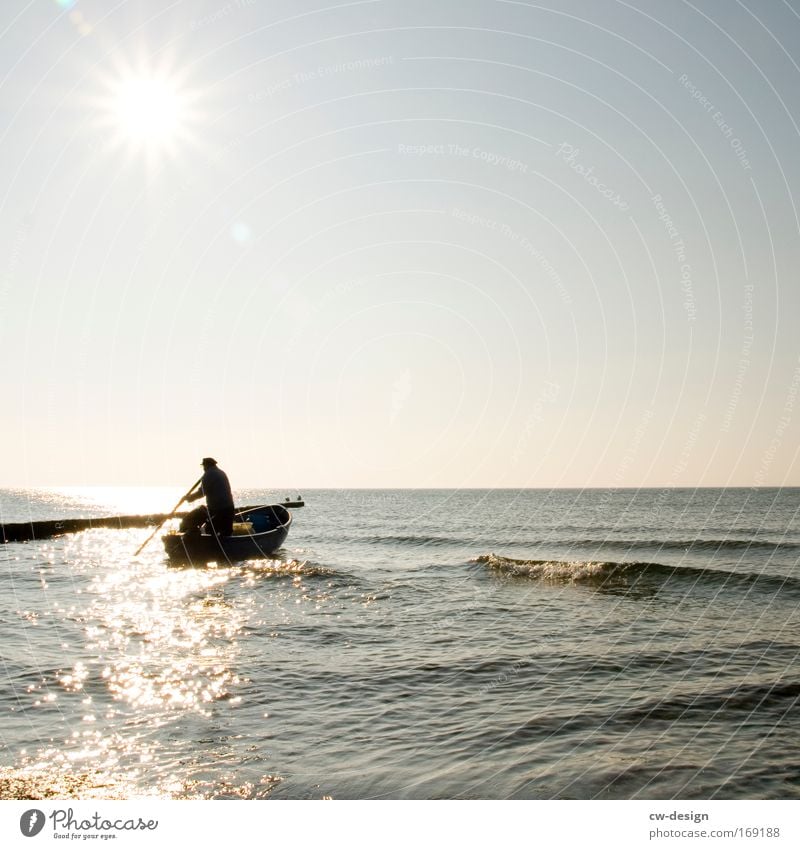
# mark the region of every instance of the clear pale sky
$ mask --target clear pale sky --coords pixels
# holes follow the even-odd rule
[[[5,0],[0,8],[0,345],[3,390],[1,486],[186,484],[196,479],[202,455],[215,455],[238,487],[467,487],[800,485],[800,2],[570,0],[543,2],[374,0],[336,4],[319,0],[172,2]]]

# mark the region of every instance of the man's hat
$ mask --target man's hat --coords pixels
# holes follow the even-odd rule
[[[210,465],[217,465],[217,461],[214,458],[208,457],[202,459],[201,465],[205,466]]]

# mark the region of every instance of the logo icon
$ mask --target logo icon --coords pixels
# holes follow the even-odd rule
[[[20,819],[20,829],[23,835],[29,837],[33,837],[39,834],[44,827],[46,818],[43,812],[37,809],[29,809],[23,813]]]

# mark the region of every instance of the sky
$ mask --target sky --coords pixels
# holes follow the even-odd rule
[[[800,486],[800,192],[800,2],[607,0],[511,1],[158,0],[4,0],[0,10],[0,315],[2,486],[190,485],[204,456],[216,456],[236,487],[429,487]]]

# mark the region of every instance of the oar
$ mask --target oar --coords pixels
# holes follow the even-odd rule
[[[152,533],[139,548],[135,553],[134,557],[138,556],[145,547],[150,542],[166,521],[172,518],[178,510],[181,504],[186,500],[202,481],[202,475],[181,498],[167,517],[160,522]]]

